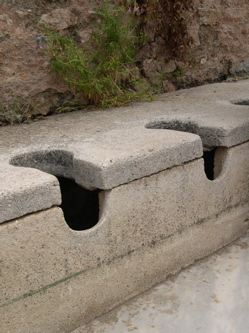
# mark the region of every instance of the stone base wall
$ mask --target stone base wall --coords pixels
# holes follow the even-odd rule
[[[111,190],[102,192],[101,216],[98,224],[89,230],[77,231],[70,229],[65,222],[62,210],[58,206],[9,221],[0,226],[0,253],[5,254],[2,260],[0,284],[3,294],[0,319],[2,330],[7,333],[14,332],[33,332],[56,333],[68,332],[98,316],[107,312],[123,302],[164,280],[167,276],[175,274],[183,268],[221,248],[244,234],[249,226],[248,185],[248,173],[244,166],[248,164],[248,153],[249,147],[248,142],[228,149],[221,175],[214,181],[209,181],[203,170],[203,160],[199,159],[117,187]]]
[[[5,242],[11,242],[8,253],[12,270],[3,288],[4,298],[1,308],[0,322],[2,330],[7,333],[18,332],[18,333],[31,332],[58,333],[69,332],[76,328],[105,313],[156,284],[163,281],[167,276],[175,274],[181,269],[210,254],[244,234],[248,228],[248,203],[230,210],[217,217],[178,233],[167,239],[163,239],[155,244],[144,246],[125,255],[114,258],[109,262],[93,267],[87,267],[87,262],[83,263],[80,256],[71,258],[71,254],[81,254],[80,245],[84,244],[85,237],[62,230],[64,225],[63,216],[57,207],[16,221],[2,228],[1,233]],[[15,263],[12,252],[16,248],[15,256],[23,256],[28,265],[18,264],[20,257]],[[62,233],[65,237],[63,242],[61,238]],[[24,276],[20,279],[21,270]],[[18,242],[15,245],[13,239]]]

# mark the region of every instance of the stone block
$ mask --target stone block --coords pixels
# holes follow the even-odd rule
[[[1,300],[0,323],[3,332],[31,332],[58,333],[67,332],[110,310],[199,259],[210,254],[244,234],[249,226],[249,132],[248,105],[235,102],[247,100],[248,82],[215,85],[180,91],[160,96],[154,103],[140,103],[129,108],[56,116],[43,122],[1,129],[0,182],[0,260],[1,264],[0,279]]]

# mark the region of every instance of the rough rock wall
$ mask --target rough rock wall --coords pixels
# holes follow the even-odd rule
[[[54,110],[58,106],[62,105],[64,101],[74,99],[67,86],[59,79],[55,75],[50,67],[48,56],[44,48],[40,48],[44,43],[39,39],[42,33],[37,27],[41,21],[57,31],[67,30],[68,34],[74,35],[77,28],[78,36],[83,40],[87,40],[89,33],[89,28],[91,17],[91,7],[88,1],[84,0],[74,0],[70,1],[64,0],[23,0],[19,1],[11,0],[0,2],[0,71],[1,75],[0,98],[0,104],[13,106],[13,101],[20,100],[25,101],[34,112],[44,114]]]
[[[190,49],[189,57],[190,69],[188,74],[192,81],[201,84],[211,81],[224,78],[228,75],[241,75],[245,73],[249,73],[249,4],[248,0],[240,0],[236,1],[228,0],[193,0],[193,9],[185,14],[190,23],[187,28],[188,32],[192,39],[193,43]]]
[[[165,90],[201,84],[221,80],[230,75],[249,73],[249,4],[248,0],[240,0],[236,1],[226,0],[177,0],[173,1],[165,0],[158,0],[151,13],[148,8],[151,1],[146,1],[141,1],[142,7],[146,6],[145,13],[148,17],[145,32],[149,37],[149,42],[139,53],[140,58],[145,75],[151,79],[157,74],[163,74],[166,82],[162,82]]]
[[[142,76],[153,83],[156,91],[169,91],[182,87],[197,85],[220,80],[232,74],[238,74],[249,73],[249,5],[248,0],[195,0],[181,1],[161,0],[155,1],[145,0],[137,1],[142,27],[147,35],[147,42],[138,52],[136,59]],[[9,105],[13,107],[13,101],[22,100],[32,112],[44,114],[54,111],[57,106],[61,106],[65,101],[74,99],[68,88],[51,70],[48,57],[43,47],[43,42],[40,38],[41,32],[36,26],[41,23],[73,37],[78,43],[83,45],[89,38],[93,22],[93,5],[99,1],[78,0],[3,0],[0,3],[0,73],[1,77],[0,94],[0,109]],[[127,1],[115,1],[127,4]]]

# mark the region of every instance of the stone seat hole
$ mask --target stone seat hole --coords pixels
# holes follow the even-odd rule
[[[249,99],[245,99],[245,100],[242,99],[240,100],[231,101],[232,104],[239,105],[249,105]]]
[[[97,189],[89,190],[84,188],[75,182],[73,155],[69,152],[62,150],[54,150],[50,151],[40,151],[19,155],[11,159],[10,164],[15,166],[24,167],[35,168],[53,175],[56,176],[59,182],[60,186],[62,201],[60,206],[63,212],[65,220],[69,227],[74,230],[86,230],[95,226],[99,220],[99,212],[100,210],[99,197],[101,190]]]
[[[225,151],[225,147],[205,147],[203,144],[203,151],[204,169],[206,176],[209,180],[213,180],[217,178],[220,174],[222,169],[222,162],[224,155]],[[149,129],[163,129],[172,130],[191,133],[199,135],[201,137],[198,127],[195,123],[190,121],[188,122],[176,120],[170,121],[157,121],[149,123],[145,127]]]
[[[62,177],[57,177],[60,185],[62,198],[62,202],[61,207],[63,211],[65,219],[69,227],[74,230],[83,230],[90,229],[98,223],[99,217],[99,194],[100,190],[98,189],[91,191],[87,190],[83,188],[74,181],[70,179]]]

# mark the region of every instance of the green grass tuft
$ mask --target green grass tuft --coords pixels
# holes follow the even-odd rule
[[[102,107],[110,107],[127,104],[134,100],[138,100],[148,95],[147,91],[137,87],[140,85],[138,71],[134,59],[136,51],[136,46],[140,37],[136,35],[137,27],[133,20],[134,16],[128,13],[124,7],[112,5],[108,2],[104,2],[104,5],[100,6],[96,9],[96,28],[92,31],[91,39],[87,48],[83,50],[78,48],[75,42],[71,39],[49,30],[44,30],[47,36],[48,52],[51,57],[51,65],[56,72],[67,84],[74,94],[78,93],[91,104]]]

